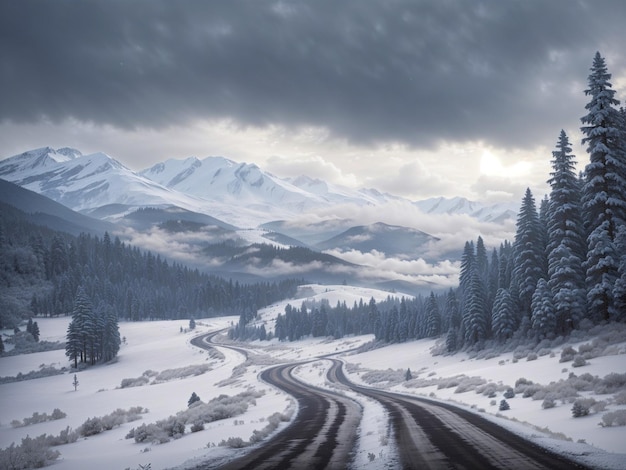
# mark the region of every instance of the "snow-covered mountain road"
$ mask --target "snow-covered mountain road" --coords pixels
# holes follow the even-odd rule
[[[294,378],[294,370],[306,361],[269,367],[260,374],[261,379],[294,397],[298,402],[298,413],[290,425],[272,438],[246,454],[219,467],[227,469],[322,468],[350,468],[352,454],[361,415],[361,408],[355,401],[341,393],[340,389],[348,389],[379,402],[387,410],[394,433],[398,455],[398,468],[443,469],[583,469],[588,468],[564,457],[553,453],[474,413],[455,406],[422,398],[408,396],[355,384],[348,379],[343,370],[343,364],[340,360],[325,356],[332,364],[326,375],[327,380],[337,391],[316,387]],[[197,346],[208,348],[205,338],[213,338],[214,333],[194,338],[191,343]],[[246,349],[219,344],[247,355]],[[199,465],[196,470],[206,468]]]
[[[268,368],[260,374],[261,379],[294,397],[298,403],[298,413],[290,425],[272,439],[243,456],[218,467],[222,469],[256,469],[348,468],[359,422],[361,418],[361,408],[355,401],[338,393],[310,386],[294,378],[293,370],[303,363],[299,362]],[[211,348],[209,344],[216,333],[195,337],[191,344],[204,348]],[[337,360],[328,375],[334,375],[343,364]],[[247,351],[242,348],[220,345],[237,351],[247,356]],[[210,467],[198,466],[198,470]]]
[[[348,380],[341,367],[337,367],[333,376],[329,372],[329,379],[333,379],[356,392],[379,401],[387,409],[394,430],[401,468],[440,469],[581,469],[585,467],[553,453],[471,412],[455,406],[416,397],[412,397],[357,385]],[[335,363],[341,364],[341,360],[331,359]]]

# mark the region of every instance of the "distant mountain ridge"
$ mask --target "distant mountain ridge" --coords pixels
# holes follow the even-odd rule
[[[209,215],[234,226],[254,226],[278,220],[288,220],[297,215],[318,209],[327,209],[340,205],[348,205],[378,207],[397,200],[411,203],[427,214],[464,214],[482,221],[498,223],[515,216],[517,208],[513,203],[488,205],[461,198],[434,198],[421,201],[411,201],[372,189],[353,190],[306,176],[295,178],[279,178],[254,164],[240,163],[221,157],[170,159],[139,172],[132,171],[107,154],[99,153],[84,155],[78,150],[67,148],[56,149],[45,147],[26,152],[0,161],[0,177],[50,198],[73,209],[111,220],[119,219],[138,208],[147,207],[177,207],[193,212]]]

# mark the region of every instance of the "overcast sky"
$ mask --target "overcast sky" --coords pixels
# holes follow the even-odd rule
[[[0,1],[0,159],[42,146],[79,148],[84,154],[102,150],[136,171],[168,158],[220,155],[239,161],[253,162],[281,177],[306,174],[349,186],[375,188],[416,199],[441,195],[461,195],[476,199],[520,199],[526,186],[543,196],[552,152],[561,128],[567,131],[573,143],[580,144],[580,117],[585,113],[587,77],[596,50],[604,56],[619,100],[626,99],[626,2],[622,0],[443,0],[173,1],[145,0],[40,1]],[[582,165],[588,158],[578,144],[574,148]]]

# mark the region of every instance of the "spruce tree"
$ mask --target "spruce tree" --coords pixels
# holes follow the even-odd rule
[[[588,235],[587,240],[587,255],[584,267],[586,271],[587,297],[589,313],[594,320],[608,320],[617,313],[613,304],[613,288],[618,276],[618,262],[616,256],[615,240],[619,226],[626,223],[626,156],[624,152],[623,131],[621,113],[614,108],[620,102],[614,98],[615,93],[610,82],[611,75],[608,71],[603,57],[597,52],[588,79],[589,87],[584,93],[592,98],[585,108],[589,111],[581,120],[584,125],[581,129],[584,134],[583,143],[587,144],[587,150],[590,160],[585,169],[585,181],[583,191],[583,208]]]
[[[527,188],[518,216],[517,221],[515,240],[513,248],[514,254],[514,264],[513,273],[517,282],[521,309],[523,314],[529,316],[532,297],[539,279],[546,276],[544,269],[545,265],[544,240],[532,192]]]
[[[581,213],[581,198],[579,182],[575,172],[575,162],[566,133],[562,129],[553,156],[551,178],[547,181],[551,185],[550,204],[548,215],[548,240],[547,244],[548,264],[548,284],[553,293],[557,333],[567,333],[584,316],[586,308],[585,275],[583,268],[583,262],[586,256],[586,246]]]
[[[427,325],[426,336],[429,337],[434,337],[438,336],[441,332],[441,317],[437,303],[437,300],[432,290],[427,301],[426,306]]]
[[[546,281],[543,278],[538,281],[537,287],[532,297],[532,302],[531,306],[532,310],[531,320],[532,328],[541,339],[553,336],[556,328],[556,319],[552,293]]]
[[[89,334],[91,327],[91,318],[93,314],[93,308],[91,302],[87,296],[83,287],[79,287],[74,302],[74,307],[72,313],[72,319],[69,325],[66,340],[66,354],[70,360],[74,360],[76,368],[79,357],[81,362],[86,362],[88,359],[88,350],[90,349]]]
[[[495,338],[500,341],[504,341],[512,336],[516,328],[516,315],[514,309],[514,304],[508,290],[504,288],[500,288],[497,292],[494,302],[492,312],[492,333]]]
[[[488,334],[487,327],[485,297],[484,286],[476,269],[474,269],[471,276],[469,290],[466,301],[467,303],[463,316],[463,321],[465,340],[465,344],[472,345],[487,338]]]

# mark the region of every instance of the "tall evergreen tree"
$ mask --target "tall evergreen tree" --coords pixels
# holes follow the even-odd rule
[[[93,307],[82,285],[78,290],[74,302],[74,307],[72,313],[72,319],[68,327],[66,342],[66,354],[70,360],[74,360],[76,368],[79,358],[81,362],[86,362],[88,359],[90,320],[93,315]]]
[[[474,269],[471,276],[469,290],[466,301],[467,303],[466,309],[463,314],[463,321],[465,340],[465,344],[470,345],[486,339],[488,335],[488,323],[486,317],[486,310],[484,286],[476,269]]]
[[[508,290],[504,288],[500,288],[497,292],[494,302],[492,312],[492,333],[495,338],[501,341],[504,341],[512,336],[516,328],[516,315],[514,309],[514,303]]]
[[[548,241],[547,245],[548,265],[548,284],[554,295],[554,304],[556,320],[556,327],[559,333],[567,333],[584,316],[586,309],[585,274],[583,268],[583,262],[586,256],[586,246],[581,213],[581,198],[579,182],[575,172],[575,160],[566,134],[562,129],[553,156],[551,178],[547,181],[551,185],[550,206],[548,216]]]
[[[439,309],[436,298],[432,290],[426,304],[426,310],[427,324],[426,337],[435,337],[440,335],[441,331],[441,317]]]
[[[554,308],[552,293],[546,281],[542,278],[538,282],[536,290],[533,294],[531,307],[532,309],[531,321],[533,330],[537,333],[540,339],[553,336],[556,328],[556,318]]]
[[[517,221],[515,240],[513,248],[514,254],[514,265],[513,272],[519,288],[519,301],[523,315],[529,315],[533,293],[539,279],[547,276],[544,271],[545,261],[545,247],[534,198],[531,192],[527,187],[518,216]]]
[[[584,134],[583,143],[587,144],[587,150],[590,160],[585,169],[585,182],[583,190],[583,207],[588,234],[587,243],[588,249],[585,263],[588,307],[592,318],[607,320],[615,314],[612,289],[617,279],[618,263],[615,257],[616,248],[614,244],[619,226],[626,223],[626,163],[620,113],[613,107],[619,104],[612,86],[604,58],[599,53],[595,55],[588,80],[589,87],[584,93],[592,98],[585,108],[589,111],[581,120],[584,125],[581,129]]]

